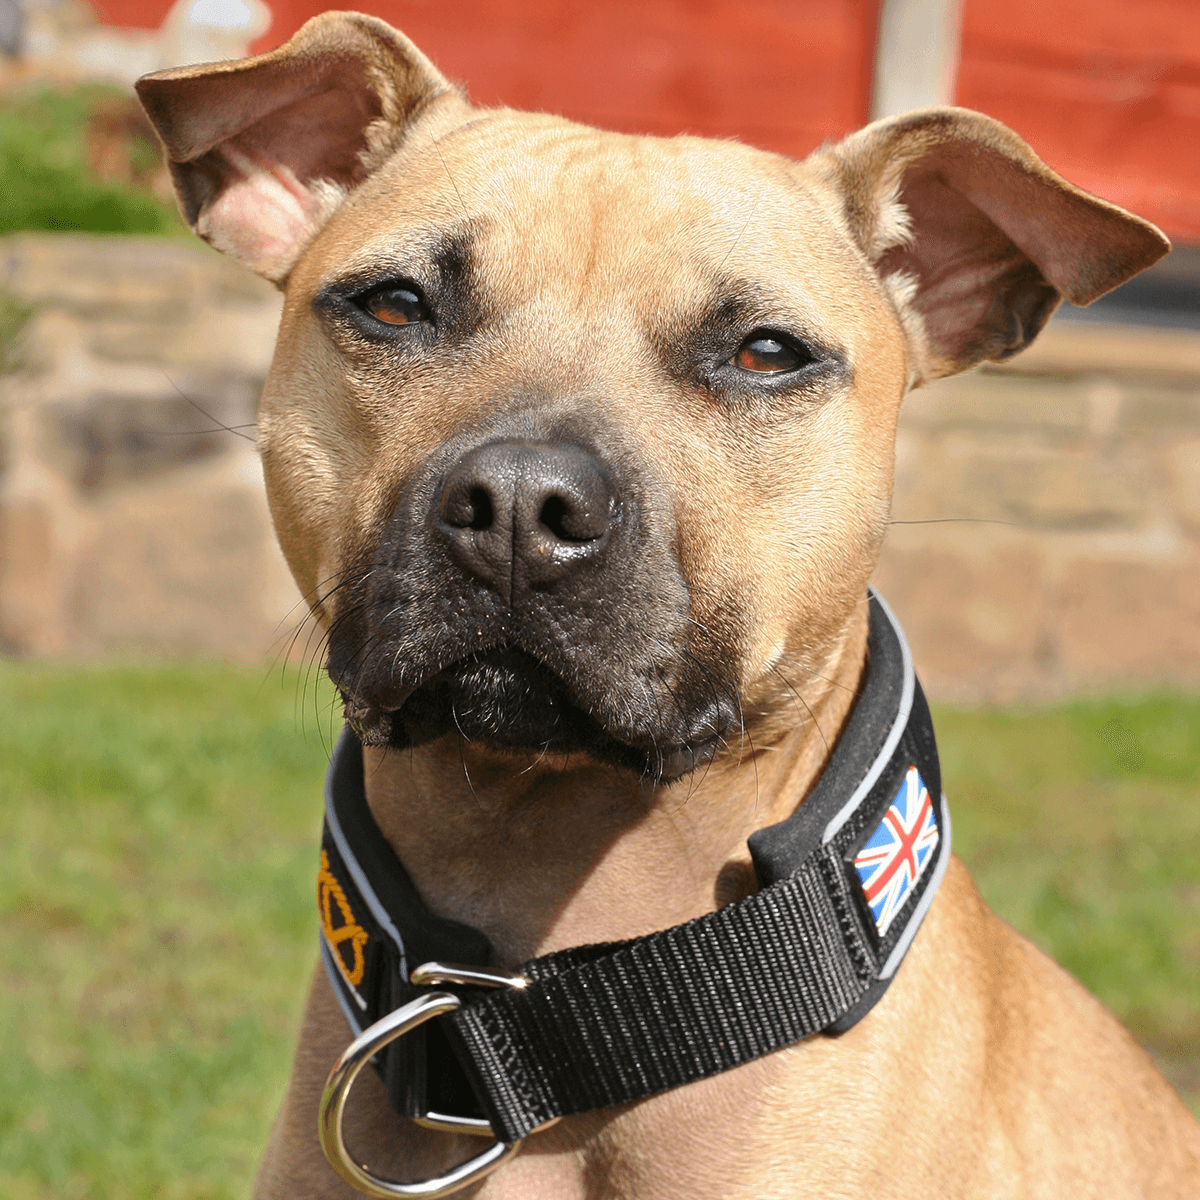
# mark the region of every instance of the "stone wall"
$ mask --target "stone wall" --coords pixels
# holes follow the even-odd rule
[[[1013,700],[1094,688],[1200,684],[1200,333],[1116,327],[1057,320],[1030,350],[1003,367],[989,367],[915,392],[907,399],[898,444],[893,524],[875,581],[904,620],[929,691],[944,698]]]
[[[11,654],[43,656],[214,655],[255,662],[287,651],[303,610],[273,539],[251,435],[256,399],[268,366],[280,304],[276,291],[199,244],[186,241],[24,235],[0,243],[0,288],[7,312],[32,311],[0,374],[0,648]],[[913,393],[906,404],[898,446],[895,519],[876,579],[909,630],[923,678],[932,695],[959,700],[1035,698],[1079,689],[1200,683],[1200,334],[1055,322],[1035,347],[1005,368],[990,368]]]
[[[273,539],[252,432],[257,399],[269,364],[281,302],[276,290],[200,244],[187,240],[24,235],[0,242],[0,290],[33,313],[7,354],[8,368],[0,383],[0,645],[9,653],[52,656],[195,655],[258,661],[284,643],[298,597]]]

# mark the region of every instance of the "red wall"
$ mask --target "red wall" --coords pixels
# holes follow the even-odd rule
[[[611,128],[668,134],[681,131],[733,136],[795,156],[859,126],[867,116],[879,0],[496,0],[364,0],[361,6],[401,27],[450,77],[467,84],[477,102],[553,111]],[[1200,241],[1200,0],[965,0],[957,102],[995,115],[1026,137],[1049,163],[1075,182],[1155,220],[1174,236]],[[92,0],[109,24],[153,28],[160,24],[172,0]],[[255,50],[276,46],[325,5],[318,0],[269,0],[275,20]]]
[[[965,0],[957,102],[989,113],[1018,130],[1050,165],[1079,185],[1148,217],[1176,237],[1200,241],[1200,0]]]
[[[173,0],[91,0],[91,6],[103,23],[116,27],[150,29],[158,29],[172,6]]]
[[[451,78],[466,84],[475,102],[551,111],[619,130],[670,134],[685,131],[715,136],[733,136],[796,156],[861,125],[867,116],[878,0],[608,0],[604,3],[562,0],[373,0],[362,5],[404,31]],[[276,45],[324,6],[319,0],[273,0],[275,23],[255,49]]]

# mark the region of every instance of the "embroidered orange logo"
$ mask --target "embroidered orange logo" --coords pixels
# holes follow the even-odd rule
[[[325,937],[346,980],[353,988],[361,984],[365,969],[364,951],[370,936],[356,921],[342,886],[331,871],[327,853],[322,849],[318,883],[318,902],[321,924]],[[347,964],[342,946],[348,942],[352,956],[352,964]],[[338,925],[334,923],[334,909],[341,921]]]

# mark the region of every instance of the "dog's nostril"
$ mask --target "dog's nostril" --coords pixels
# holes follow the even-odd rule
[[[481,487],[471,488],[469,495],[470,518],[467,524],[474,531],[484,531],[490,528],[494,521],[494,511],[491,497],[485,489]]]
[[[567,529],[564,522],[568,511],[566,503],[560,496],[552,495],[545,502],[539,515],[539,523],[546,528],[558,539],[564,541],[576,540]]]
[[[487,488],[478,484],[474,486],[463,483],[458,485],[451,484],[444,491],[438,507],[438,516],[448,527],[461,530],[485,531],[493,527],[495,514],[493,498]]]
[[[581,543],[596,541],[603,535],[607,527],[607,520],[598,522],[592,518],[586,508],[573,504],[559,494],[551,494],[544,502],[539,515],[539,523],[559,541]]]

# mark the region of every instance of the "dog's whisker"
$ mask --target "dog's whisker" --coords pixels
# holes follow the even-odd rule
[[[537,758],[531,763],[520,771],[519,774],[523,775],[527,774],[536,768],[545,758],[549,751],[550,743],[548,739],[542,746]]]
[[[479,803],[479,799],[469,773],[465,753],[465,745],[468,739],[461,732],[461,728],[459,729],[460,735],[458,743],[460,762],[463,775],[472,796],[476,803]],[[456,717],[455,724],[458,724]]]
[[[758,209],[762,195],[761,191],[756,196],[744,223],[718,266],[716,273],[718,277],[726,262],[745,234]]]
[[[760,781],[757,763],[757,757],[752,736],[743,724],[743,735],[750,746],[750,761],[754,771],[754,778],[755,784],[752,811],[757,812],[760,796]],[[741,766],[741,761],[739,761],[738,770]]]
[[[234,427],[226,424],[210,413],[179,387],[165,368],[159,367],[160,371],[176,393],[205,418],[212,422],[217,430],[201,432],[209,432],[224,431],[249,442],[257,448],[257,439],[242,432],[241,428],[254,428],[254,425]]]
[[[321,629],[320,621],[314,609],[323,605],[344,586],[348,583],[355,569],[338,572],[319,582],[299,599],[279,623],[277,630],[300,605],[308,605],[307,611],[294,627],[290,635],[280,639],[280,648],[274,656],[264,676],[264,683],[282,662],[281,675],[281,686],[286,680],[287,669],[301,635],[308,631],[300,669],[303,676],[304,688],[303,695],[307,694],[308,675],[304,674],[312,639]],[[322,595],[319,589],[335,580],[338,581]]]
[[[1000,525],[1014,527],[1022,527],[1019,522],[996,519],[959,517],[957,518],[914,519],[890,519],[886,524],[891,525],[918,525],[948,523],[967,523]]]
[[[811,707],[801,694],[783,674],[777,666],[772,665],[771,670],[780,679],[791,694],[794,702],[803,707],[809,719],[821,738],[828,754],[829,748],[828,741],[817,720],[816,716]]]
[[[439,143],[440,139],[436,136],[431,139],[431,143],[452,186],[466,219],[470,221],[470,215],[457,184],[449,169]]]

